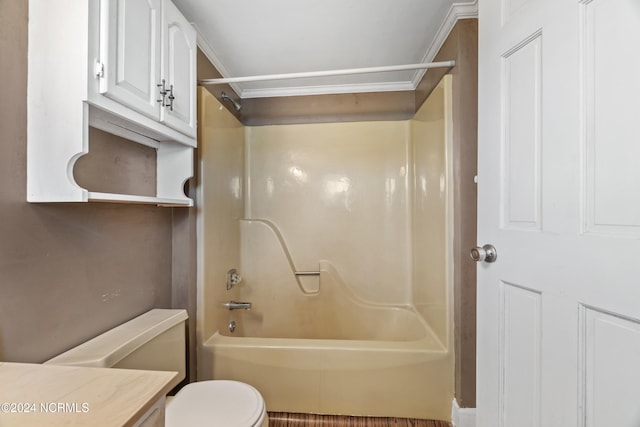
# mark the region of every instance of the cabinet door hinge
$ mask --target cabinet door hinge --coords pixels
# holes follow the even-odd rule
[[[95,76],[98,78],[103,78],[104,76],[104,63],[97,61],[96,60],[94,72],[95,70]]]

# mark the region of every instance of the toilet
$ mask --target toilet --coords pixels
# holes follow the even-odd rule
[[[45,362],[47,364],[94,367],[170,371],[175,371],[179,374],[170,385],[175,388],[186,376],[186,321],[188,317],[185,310],[154,309]],[[208,426],[217,427],[268,427],[268,419],[265,402],[259,391],[250,385],[238,381],[222,380],[207,380],[188,384],[180,389],[174,397],[168,397],[165,412],[165,426],[170,427]]]

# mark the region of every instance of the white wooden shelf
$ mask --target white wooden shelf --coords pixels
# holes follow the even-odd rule
[[[88,201],[100,202],[123,203],[150,204],[169,207],[174,206],[176,207],[181,206],[193,206],[193,201],[190,199],[177,199],[143,196],[132,195],[112,193],[88,192]]]

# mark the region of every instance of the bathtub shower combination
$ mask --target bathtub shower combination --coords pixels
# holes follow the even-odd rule
[[[268,307],[262,306],[259,316],[250,311],[234,310],[230,316],[238,327],[233,333],[226,329],[218,330],[204,345],[202,365],[209,369],[210,378],[239,380],[253,385],[263,394],[269,410],[295,412],[442,419],[449,417],[452,394],[452,355],[414,308],[369,304],[350,294],[329,263],[323,260],[320,264],[320,292],[313,295],[301,295],[293,301],[277,302]]]
[[[259,389],[270,411],[439,419],[450,420],[454,386],[453,327],[450,246],[449,142],[446,114],[451,84],[447,77],[435,92],[440,111],[429,100],[413,120],[402,122],[357,123],[243,128],[206,91],[200,91],[201,154],[199,235],[203,237],[199,243],[198,379],[226,379],[242,381]]]

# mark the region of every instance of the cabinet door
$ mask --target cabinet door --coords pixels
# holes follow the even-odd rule
[[[160,44],[161,22],[161,0],[101,0],[100,57],[104,67],[104,75],[100,82],[100,92],[124,105],[158,120],[160,106],[157,101],[159,94],[161,48]]]
[[[195,30],[186,20],[178,10],[169,0],[165,0],[163,14],[162,78],[171,92],[167,97],[166,107],[161,108],[160,120],[169,126],[187,135],[195,137],[196,129],[196,57],[197,50]]]

